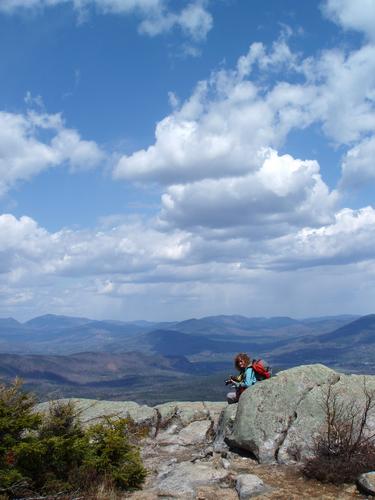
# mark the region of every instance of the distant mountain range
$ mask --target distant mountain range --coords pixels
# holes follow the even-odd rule
[[[171,399],[195,399],[203,396],[203,391],[207,400],[222,398],[225,391],[223,380],[232,371],[233,357],[237,352],[245,351],[254,357],[263,357],[272,364],[275,370],[300,364],[320,362],[342,371],[375,373],[375,314],[361,317],[348,315],[297,320],[289,317],[249,318],[242,316],[214,316],[177,322],[154,323],[140,320],[135,322],[97,321],[86,318],[50,315],[44,315],[23,323],[10,318],[0,319],[0,379],[9,380],[18,375],[44,399],[56,396],[73,396],[118,399],[131,399],[147,403],[154,403]]]
[[[96,321],[87,318],[60,316],[49,314],[32,319],[24,323],[20,323],[12,318],[0,319],[0,352],[23,354],[70,354],[85,351],[119,352],[137,350],[148,352],[172,352],[168,345],[174,344],[176,349],[181,349],[176,340],[176,335],[180,334],[181,341],[191,354],[204,350],[223,351],[225,342],[229,342],[233,351],[247,347],[258,349],[258,345],[272,344],[276,341],[294,340],[301,337],[327,333],[343,326],[357,318],[356,316],[340,316],[297,320],[286,317],[258,318],[248,318],[241,316],[214,316],[177,322],[169,322],[157,323],[141,321],[130,322],[112,321]],[[169,331],[175,332],[172,336]]]
[[[343,369],[355,373],[375,373],[375,314],[364,316],[336,329],[331,332],[322,334],[314,337],[310,336],[298,340],[291,346],[283,345],[273,351],[273,356],[282,364],[287,363],[293,365],[304,363],[308,360],[310,362],[320,362],[338,369]]]

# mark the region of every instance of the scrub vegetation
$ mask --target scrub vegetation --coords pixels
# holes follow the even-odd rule
[[[81,425],[76,408],[72,403],[51,403],[47,414],[38,414],[33,411],[36,401],[31,394],[23,391],[21,380],[16,380],[10,385],[0,385],[0,500],[41,496],[68,495],[74,492],[81,498],[89,497],[94,498],[96,489],[102,491],[131,490],[140,488],[146,476],[139,452],[134,443],[139,437],[133,422],[128,419],[106,419],[85,429]]]
[[[354,482],[360,474],[375,470],[375,434],[371,432],[368,424],[375,407],[375,392],[368,389],[364,380],[363,387],[363,403],[358,405],[358,398],[351,400],[344,400],[333,384],[329,385],[323,402],[326,421],[324,430],[314,441],[314,457],[308,460],[305,465],[303,471],[306,476],[324,482],[338,484]]]

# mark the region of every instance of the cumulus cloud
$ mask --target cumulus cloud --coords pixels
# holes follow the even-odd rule
[[[358,140],[374,130],[375,126],[375,45],[365,45],[359,49],[346,54],[342,51],[330,50],[323,53],[321,57],[304,61],[304,69],[308,84],[316,91],[316,97],[309,106],[311,115],[316,122],[321,122],[326,136],[337,143],[346,145]]]
[[[248,79],[254,67],[280,68],[295,62],[295,57],[287,50],[279,49],[285,45],[284,41],[274,44],[272,51],[267,52],[262,44],[252,44],[247,55],[240,58],[236,69],[232,71],[220,71],[213,74],[209,80],[198,83],[191,97],[178,109],[157,124],[155,132],[155,144],[147,148],[122,157],[115,168],[114,174],[116,178],[144,180],[155,180],[167,184],[241,174],[259,168],[259,151],[265,147],[279,147],[283,142],[288,132],[296,126],[307,126],[310,122],[309,110],[303,110],[314,96],[314,90],[297,85],[280,84],[264,95],[263,87]]]
[[[61,4],[71,4],[78,14],[79,20],[83,21],[92,9],[101,14],[126,15],[134,14],[141,19],[138,32],[153,36],[168,32],[175,28],[179,28],[182,33],[196,42],[204,40],[213,25],[212,15],[206,9],[207,0],[196,0],[189,3],[178,12],[169,11],[167,0],[0,0],[0,12],[4,12],[9,14],[28,9],[42,9],[52,7]]]
[[[328,140],[336,145],[354,147],[375,130],[375,45],[369,44],[350,52],[335,49],[323,51],[318,57],[303,58],[290,50],[283,35],[269,50],[262,43],[253,43],[246,54],[240,57],[235,68],[215,72],[206,80],[199,82],[189,98],[181,104],[173,98],[173,112],[156,124],[154,144],[121,157],[114,170],[114,178],[141,181],[154,181],[170,186],[196,183],[203,180],[241,177],[253,174],[261,167],[263,148],[278,149],[285,144],[291,131],[307,129],[312,124],[318,125]],[[278,77],[273,85],[264,81],[275,73]]]
[[[240,58],[234,71],[220,71],[213,74],[209,80],[200,82],[189,99],[157,124],[155,132],[155,143],[144,149],[122,157],[115,168],[114,174],[116,178],[159,181],[168,184],[242,174],[259,167],[259,151],[265,147],[277,148],[284,143],[291,130],[305,128],[314,123],[321,123],[328,138],[340,144],[348,144],[360,139],[375,128],[375,46],[369,45],[347,55],[339,51],[327,51],[317,60],[310,59],[298,62],[291,52],[285,49],[285,41],[280,41],[268,54],[262,44],[252,44],[247,55]],[[252,74],[258,69],[267,70],[280,69],[280,65],[304,75],[306,79],[303,84],[280,81],[267,92]]]
[[[358,0],[354,1],[350,0],[326,0],[322,7],[322,9],[325,15],[339,24],[345,29],[350,29],[362,32],[370,39],[375,40],[375,5],[373,0]]]
[[[95,142],[83,140],[75,129],[66,128],[60,114],[53,114],[30,112],[23,114],[18,114],[0,111],[0,195],[3,194],[19,180],[26,180],[46,169],[62,164],[66,164],[73,170],[92,168],[104,159],[104,154]]]
[[[336,193],[331,193],[321,178],[318,163],[313,161],[295,159],[288,155],[279,156],[275,150],[266,150],[262,152],[263,160],[258,170],[246,175],[230,178],[208,179],[188,184],[170,186],[162,198],[161,220],[170,225],[186,229],[211,229],[222,237],[243,234],[263,238],[287,233],[296,227],[321,225],[330,221],[336,200]]]

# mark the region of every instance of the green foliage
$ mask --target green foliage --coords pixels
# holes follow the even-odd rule
[[[87,432],[90,444],[88,450],[84,463],[88,470],[95,470],[100,476],[112,478],[116,486],[125,489],[130,489],[138,487],[144,480],[146,475],[145,469],[143,468],[139,452],[129,441],[127,437],[129,423],[129,419],[120,419],[118,420],[108,419],[102,423],[97,424],[91,427]]]
[[[16,459],[15,450],[16,447],[32,440],[31,432],[37,430],[41,422],[41,417],[31,411],[35,404],[35,400],[31,394],[26,394],[21,391],[22,382],[17,378],[10,386],[0,384],[0,488],[6,488],[23,479],[22,473],[15,466]]]
[[[25,496],[25,488],[34,492],[46,494],[89,488],[101,483],[112,484],[121,489],[139,488],[144,480],[146,473],[141,461],[139,451],[129,440],[129,433],[134,431],[134,425],[126,419],[108,419],[86,430],[82,427],[75,407],[72,402],[56,402],[50,405],[49,410],[44,416],[32,412],[35,402],[31,395],[21,392],[21,381],[15,381],[11,387],[0,386],[0,493],[6,493],[10,499],[19,495]]]

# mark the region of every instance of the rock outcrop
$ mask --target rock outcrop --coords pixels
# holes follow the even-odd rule
[[[232,426],[225,422],[226,429],[219,431],[232,446],[250,451],[262,463],[278,463],[285,464],[301,461],[313,453],[313,438],[321,432],[325,425],[326,417],[324,405],[329,387],[336,394],[343,405],[352,404],[359,408],[364,406],[364,383],[368,391],[375,391],[375,376],[342,375],[322,365],[310,365],[293,368],[279,373],[276,377],[262,382],[245,391],[240,399]],[[370,431],[375,432],[375,414],[371,414],[368,422]]]
[[[342,375],[322,365],[299,366],[282,372],[275,377],[257,384],[243,393],[238,404],[228,405],[224,402],[169,402],[152,408],[132,402],[105,401],[74,399],[82,421],[86,426],[105,416],[129,417],[145,429],[147,436],[141,443],[143,461],[149,472],[143,492],[132,493],[133,500],[149,500],[161,498],[206,499],[220,498],[224,500],[243,499],[258,495],[268,498],[298,498],[290,495],[291,488],[303,492],[303,481],[293,473],[285,482],[284,476],[292,465],[311,455],[313,437],[320,432],[325,422],[324,400],[328,388],[335,390],[343,402],[353,402],[360,407],[364,401],[364,382],[368,391],[375,391],[375,376]],[[351,490],[347,493],[334,486],[324,486],[324,491],[320,497],[309,493],[308,498],[352,498],[357,495]],[[369,420],[370,431],[375,432],[375,415],[371,414]],[[361,481],[368,486],[374,477],[368,476]],[[45,411],[48,403],[38,405],[38,411]],[[327,495],[331,487],[332,496]]]

